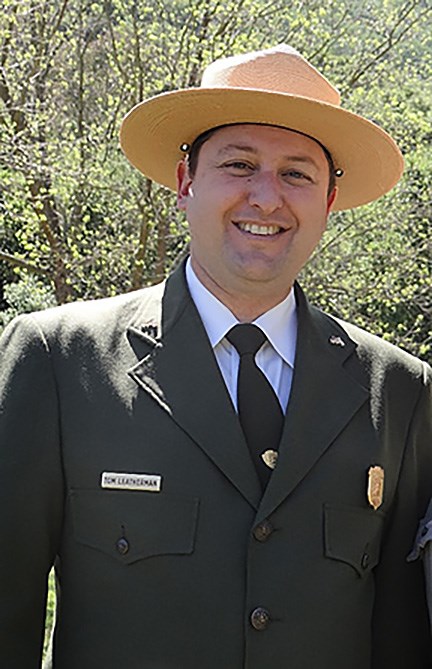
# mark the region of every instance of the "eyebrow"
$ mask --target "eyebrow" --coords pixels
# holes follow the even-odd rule
[[[228,144],[220,149],[217,155],[221,157],[228,153],[232,151],[241,151],[247,153],[251,153],[255,155],[259,153],[258,149],[256,147],[247,145],[239,144]],[[308,156],[302,155],[286,155],[282,157],[288,161],[292,161],[302,163],[310,164],[318,169],[318,165],[314,159]]]
[[[258,151],[255,147],[247,145],[237,144],[228,144],[220,149],[218,152],[218,155],[221,156],[233,150],[242,151],[250,153],[256,154],[259,152]]]

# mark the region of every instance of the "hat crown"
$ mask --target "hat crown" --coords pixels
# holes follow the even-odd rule
[[[340,106],[340,95],[336,88],[322,75],[297,51],[288,45],[280,44],[272,48],[241,55],[219,59],[208,66],[203,74],[201,88],[242,88],[268,91],[278,93],[304,97],[336,106]]]

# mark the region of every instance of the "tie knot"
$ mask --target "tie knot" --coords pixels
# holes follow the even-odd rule
[[[236,324],[226,335],[226,337],[231,344],[235,347],[240,356],[247,354],[255,355],[267,339],[267,337],[261,329],[254,324]]]

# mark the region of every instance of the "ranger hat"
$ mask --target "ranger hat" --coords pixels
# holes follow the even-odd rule
[[[403,170],[403,158],[394,140],[376,124],[356,114],[341,108],[339,94],[336,88],[296,50],[284,43],[272,48],[217,60],[208,66],[204,72],[200,87],[178,90],[158,95],[136,105],[123,120],[120,133],[121,147],[131,163],[146,176],[171,189],[176,190],[176,165],[196,138],[205,131],[219,126],[247,123],[273,125],[303,133],[318,141],[327,149],[333,158],[337,174],[338,195],[333,209],[349,209],[374,200],[390,190],[400,178]]]

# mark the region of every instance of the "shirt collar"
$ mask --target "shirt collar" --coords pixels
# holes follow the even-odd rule
[[[205,288],[196,275],[191,264],[189,257],[186,264],[186,279],[191,296],[196,306],[204,325],[211,344],[214,349],[226,335],[226,334],[233,326],[239,322],[230,310],[209,291]]]
[[[254,321],[265,333],[272,346],[288,365],[293,369],[296,346],[297,324],[296,302],[293,288],[286,298],[280,303],[262,315]],[[190,293],[202,320],[212,347],[215,348],[222,340],[230,329],[239,322],[230,310],[209,291],[205,288],[196,275],[188,258],[186,265],[186,279]]]

